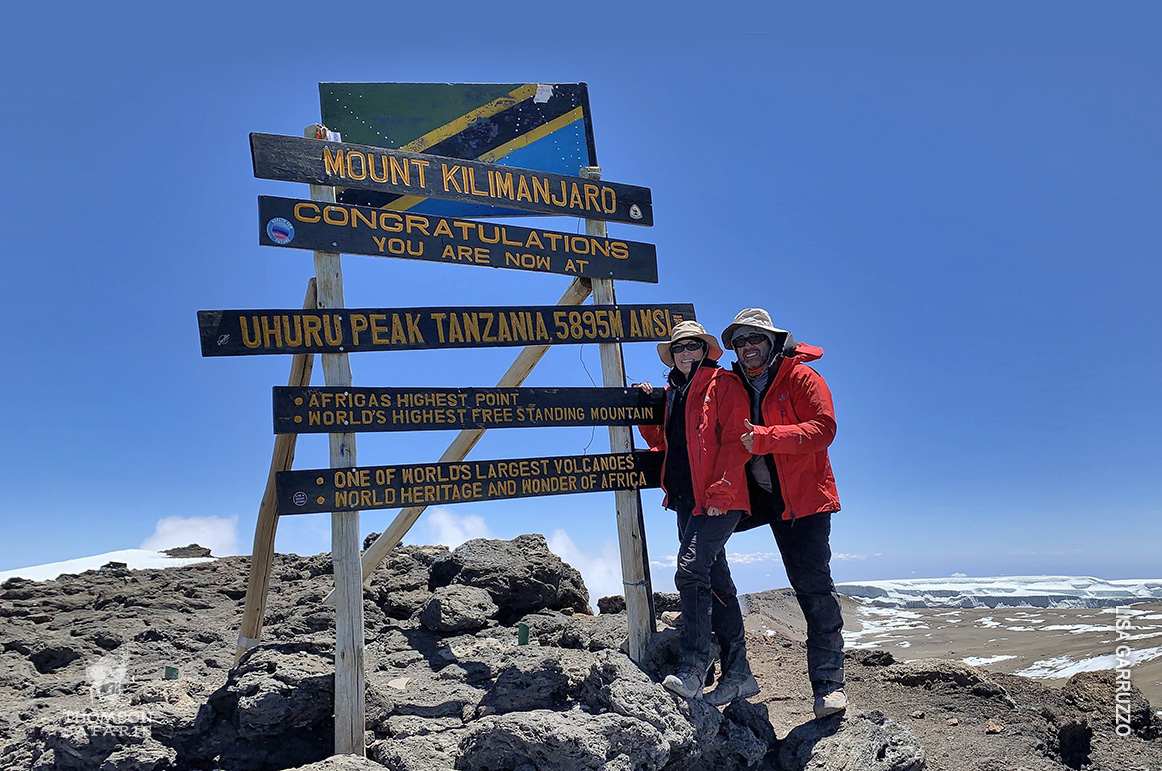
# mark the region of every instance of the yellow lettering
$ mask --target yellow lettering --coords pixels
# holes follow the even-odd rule
[[[511,172],[500,172],[498,171],[493,174],[496,181],[496,197],[503,196],[513,200],[514,194],[514,189],[513,176]]]
[[[382,162],[382,175],[377,175],[375,165],[375,155],[368,155],[368,164],[370,176],[373,181],[381,183],[387,183],[389,176],[388,161],[387,156],[380,154],[379,157]]]
[[[387,345],[389,341],[389,329],[385,326],[386,318],[386,314],[377,313],[370,315],[370,326],[372,333],[372,343],[375,345]]]
[[[345,208],[336,206],[326,206],[323,211],[323,219],[327,224],[339,226],[347,226],[349,219],[348,211]]]
[[[453,188],[458,192],[463,193],[458,182],[455,178],[455,173],[461,168],[458,164],[454,164],[449,168],[448,164],[444,163],[442,165],[443,188],[446,193]]]
[[[318,222],[320,219],[318,206],[313,203],[305,202],[298,202],[294,208],[294,215],[296,220],[301,222],[314,223]],[[304,214],[304,212],[311,212],[311,215]]]
[[[355,180],[362,180],[367,177],[366,164],[366,160],[363,153],[356,151],[349,151],[347,155],[347,162],[346,167],[348,177]],[[359,161],[359,170],[357,175],[353,163],[357,157]]]
[[[381,229],[388,232],[402,232],[403,228],[403,219],[401,215],[393,212],[381,212],[379,215],[379,224]]]
[[[329,176],[334,175],[342,177],[345,171],[344,158],[344,150],[340,149],[332,152],[331,148],[324,148],[324,156],[325,174]]]
[[[406,343],[406,338],[404,332],[403,325],[398,314],[392,314],[392,321],[391,344],[393,345]]]
[[[398,185],[402,179],[404,185],[410,186],[410,168],[406,159],[401,163],[397,157],[393,156],[388,156],[392,183]]]
[[[353,336],[353,345],[359,345],[359,333],[368,329],[369,323],[366,315],[362,314],[351,314],[351,324]]]

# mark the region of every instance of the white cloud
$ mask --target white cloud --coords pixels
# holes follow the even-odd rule
[[[590,595],[590,603],[596,611],[596,601],[603,596],[623,594],[620,555],[616,544],[609,540],[605,541],[596,553],[583,552],[574,542],[565,530],[557,528],[547,539],[550,550],[571,566],[580,571]]]
[[[854,561],[866,559],[866,555],[859,554],[833,553],[832,558],[833,561]]]
[[[212,554],[218,557],[238,554],[237,516],[229,517],[190,517],[172,516],[159,519],[155,527],[155,532],[141,543],[140,548],[148,550],[157,551],[196,543],[211,550]]]
[[[729,564],[734,565],[757,564],[767,562],[781,562],[781,557],[779,553],[775,552],[743,553],[734,553],[727,549],[727,559]]]
[[[966,576],[968,575],[962,572],[958,572],[951,574],[950,578],[951,577],[960,578],[968,577]]]
[[[405,539],[408,544],[443,545],[449,548],[454,548],[469,540],[477,538],[495,538],[483,517],[473,514],[458,514],[447,508],[436,507],[428,510],[420,521],[411,530]]]

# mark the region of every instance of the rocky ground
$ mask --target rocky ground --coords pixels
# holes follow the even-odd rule
[[[0,586],[0,769],[162,771],[169,769],[311,769],[563,769],[732,769],[876,771],[934,769],[977,771],[1073,769],[1124,771],[1162,769],[1162,726],[1139,691],[1129,691],[1127,726],[1116,724],[1117,683],[1112,672],[1079,674],[1059,688],[950,661],[897,662],[887,651],[855,650],[848,655],[850,708],[846,716],[814,721],[796,607],[784,591],[749,596],[748,645],[761,694],[722,710],[676,698],[657,684],[676,665],[676,635],[663,623],[643,672],[620,651],[627,627],[622,613],[589,614],[589,600],[579,574],[550,553],[541,536],[523,536],[511,541],[471,541],[453,551],[440,547],[402,547],[377,572],[365,591],[368,759],[325,759],[332,747],[333,612],[321,603],[330,587],[330,557],[277,556],[262,645],[231,668],[249,561],[243,556],[167,570],[104,570],[38,583],[13,578]],[[672,621],[673,597],[657,597],[658,613]],[[518,645],[521,624],[529,629],[529,645]],[[600,604],[612,612],[615,599]]]

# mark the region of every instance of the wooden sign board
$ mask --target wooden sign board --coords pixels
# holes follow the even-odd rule
[[[363,145],[297,137],[254,133],[250,135],[254,174],[260,178],[381,191],[507,207],[546,214],[563,215],[649,226],[653,224],[651,193],[648,188],[480,162]]]
[[[276,479],[277,514],[288,515],[353,510],[385,509],[578,493],[644,489],[659,486],[664,452],[634,452],[625,453],[456,462],[280,472]]]
[[[665,403],[664,390],[658,389],[649,395],[637,388],[402,388],[274,387],[273,393],[274,433],[279,434],[485,429],[500,428],[662,424],[664,415]]]
[[[599,278],[657,282],[656,248],[651,244],[571,233],[559,232],[368,207],[265,196],[259,196],[259,240],[262,245],[460,264]]]
[[[316,353],[342,353],[372,351],[658,341],[669,340],[672,327],[681,321],[695,319],[693,304],[668,304],[660,305],[557,306],[473,307],[307,310],[220,310],[198,311],[202,356]]]

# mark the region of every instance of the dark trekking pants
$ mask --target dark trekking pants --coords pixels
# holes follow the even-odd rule
[[[745,661],[744,627],[736,589],[730,574],[724,547],[741,515],[740,511],[730,511],[721,516],[693,515],[688,511],[678,511],[677,518],[680,541],[675,582],[679,594],[682,620],[681,637],[681,664],[705,671],[710,665],[711,630],[717,635],[722,652],[723,672],[740,657]]]
[[[807,623],[807,656],[808,672],[815,697],[825,695],[844,686],[844,662],[841,614],[839,600],[830,573],[831,550],[829,544],[831,513],[819,513],[790,520],[778,519],[770,523],[790,582]]]

